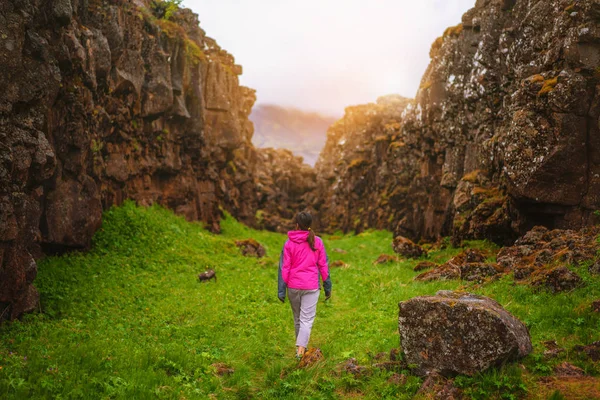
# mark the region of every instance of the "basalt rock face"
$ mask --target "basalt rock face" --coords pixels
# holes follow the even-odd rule
[[[600,61],[600,3],[596,0],[572,1],[478,0],[474,8],[465,14],[460,25],[448,29],[433,45],[430,52],[432,60],[423,78],[414,103],[393,106],[385,115],[373,108],[356,116],[361,108],[349,108],[346,116],[330,130],[327,146],[318,164],[320,187],[331,187],[330,191],[320,189],[321,209],[331,213],[330,227],[348,230],[369,226],[393,229],[395,234],[413,239],[434,239],[442,235],[453,235],[456,243],[465,238],[486,238],[502,244],[509,243],[535,225],[574,229],[594,223],[593,210],[600,208],[600,136],[598,120],[600,113],[599,65]]]
[[[404,157],[407,153],[402,142],[398,138],[403,111],[411,101],[399,96],[387,96],[378,99],[377,103],[351,107],[347,108],[344,117],[329,128],[327,142],[315,167],[317,178],[316,198],[314,206],[320,218],[320,228],[334,231],[339,229],[345,232],[352,230],[359,232],[366,228],[389,228],[393,214],[409,200],[405,195],[413,172],[414,165],[411,158]]]
[[[294,217],[298,212],[307,209],[307,205],[314,203],[314,190],[316,186],[316,174],[313,168],[303,162],[303,158],[299,156],[294,156],[290,150],[266,148],[258,150],[258,158],[256,169],[256,191],[258,198],[258,202],[256,210],[256,223],[258,227],[269,230],[284,233],[295,228]],[[313,213],[316,220],[317,215]],[[315,226],[319,223],[315,221]]]
[[[95,231],[100,227],[102,210],[130,198],[143,205],[159,203],[192,220],[202,220],[213,230],[218,231],[222,206],[245,223],[253,224],[258,204],[256,171],[259,155],[251,143],[253,128],[248,118],[255,99],[254,91],[238,85],[239,65],[198,27],[198,18],[188,10],[178,10],[170,19],[160,18],[141,0],[5,0],[0,3],[0,165],[0,319],[13,318],[36,307],[38,295],[32,284],[37,272],[35,259],[43,254],[88,247]]]

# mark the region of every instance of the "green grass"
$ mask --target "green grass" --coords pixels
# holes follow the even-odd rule
[[[295,349],[290,304],[281,304],[276,297],[278,257],[286,236],[280,234],[251,230],[229,217],[222,222],[223,235],[211,235],[198,224],[190,223],[159,207],[144,209],[129,203],[105,213],[103,229],[96,234],[92,251],[47,258],[40,263],[36,284],[41,293],[43,312],[0,327],[0,398],[112,399],[301,398],[328,399],[356,396],[367,398],[412,398],[423,381],[411,375],[404,386],[386,382],[393,372],[376,372],[359,379],[340,371],[340,365],[353,356],[362,365],[371,366],[375,354],[399,347],[397,327],[398,302],[419,295],[432,294],[441,289],[461,288],[493,297],[530,326],[536,352],[524,360],[525,370],[514,364],[473,377],[462,377],[456,382],[473,398],[518,398],[535,392],[536,378],[550,373],[553,363],[568,360],[597,376],[599,367],[569,352],[557,361],[543,361],[541,341],[553,339],[566,348],[599,339],[600,319],[589,311],[589,305],[600,292],[599,284],[588,275],[583,266],[577,268],[589,285],[569,294],[553,295],[514,285],[509,277],[485,286],[463,286],[463,282],[413,282],[415,260],[376,266],[372,262],[382,253],[391,254],[391,233],[370,231],[354,236],[324,238],[331,260],[341,259],[350,265],[343,269],[332,269],[333,295],[331,302],[320,301],[310,345],[321,348],[326,360],[306,369],[298,369],[293,356]],[[233,242],[252,237],[264,245],[268,256],[262,259],[243,258]],[[196,275],[209,267],[217,270],[218,282],[198,283]],[[442,262],[461,250],[448,249],[431,253],[430,258]],[[236,370],[232,375],[217,376],[214,363],[224,363]],[[491,248],[487,242],[470,242],[471,247]],[[334,248],[346,250],[347,254],[335,253]]]

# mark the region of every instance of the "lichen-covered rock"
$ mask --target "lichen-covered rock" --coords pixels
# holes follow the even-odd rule
[[[485,263],[486,257],[481,251],[474,249],[467,249],[445,263],[441,265],[437,265],[435,269],[423,273],[414,278],[415,280],[426,281],[460,279],[468,281],[476,281],[480,283],[489,278],[504,272],[502,266],[492,263]]]
[[[418,258],[427,253],[422,247],[416,244],[409,239],[401,236],[398,236],[394,238],[392,246],[394,251],[404,257],[411,258]]]
[[[516,318],[505,310],[495,301],[486,297],[460,292],[440,291],[434,296],[418,297],[399,303],[399,328],[401,345],[409,364],[416,364],[421,374],[434,371],[445,375],[457,373],[471,375],[507,361],[526,356],[532,351],[532,344],[526,327]]]
[[[542,287],[547,289],[554,293],[573,290],[580,287],[584,286],[584,282],[580,276],[566,267],[561,266],[549,270],[541,271],[534,277],[531,283],[531,286],[536,287]]]
[[[588,345],[578,345],[573,348],[574,351],[578,352],[582,352],[589,358],[593,361],[596,362],[596,361],[600,361],[600,341],[596,341]]]
[[[499,265],[508,271],[512,271],[516,281],[530,282],[535,286],[548,286],[551,291],[570,290],[580,285],[581,281],[579,277],[565,268],[557,268],[557,265],[576,264],[595,261],[600,245],[596,239],[599,232],[597,227],[584,228],[578,231],[557,229],[551,230],[541,226],[536,226],[516,241],[513,246],[502,248],[498,253],[496,258]],[[593,274],[597,262],[593,262],[588,269]]]
[[[245,239],[247,240],[236,241],[235,243],[238,248],[240,248],[242,254],[247,257],[253,257],[260,258],[265,256],[266,252],[264,247],[260,243],[253,239]]]

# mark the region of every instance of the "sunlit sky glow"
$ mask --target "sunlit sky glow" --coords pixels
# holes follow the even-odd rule
[[[429,62],[429,50],[432,42],[448,27],[459,23],[463,13],[474,5],[474,0],[226,0],[184,0],[183,4],[198,13],[201,27],[225,49],[234,55],[237,62],[245,68],[241,83],[257,90],[258,103],[270,103],[324,112],[339,116],[347,105],[371,102],[381,95],[397,93],[407,97],[414,97],[421,78]]]

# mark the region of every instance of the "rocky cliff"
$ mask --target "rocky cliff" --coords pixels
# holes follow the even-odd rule
[[[349,108],[345,117],[330,130],[326,149],[317,165],[319,184],[317,209],[325,213],[333,212],[331,226],[345,230],[360,229],[365,226],[385,226],[413,239],[431,239],[450,234],[458,241],[463,238],[488,238],[500,243],[508,242],[535,225],[557,228],[578,228],[595,222],[594,211],[600,208],[600,135],[598,121],[600,113],[600,3],[596,0],[574,1],[544,0],[478,0],[473,8],[464,15],[461,24],[448,29],[431,47],[431,63],[424,75],[414,103],[394,105],[383,118],[378,108]]]
[[[239,85],[238,76],[243,71],[231,56],[199,28],[197,16],[189,10],[171,10],[166,14],[162,2],[114,0],[7,0],[0,3],[0,169],[0,319],[13,318],[36,307],[38,296],[32,283],[37,273],[36,259],[43,254],[88,247],[94,233],[101,225],[102,210],[130,198],[144,205],[158,202],[191,220],[203,220],[211,230],[218,231],[222,207],[248,224],[254,224],[257,208],[275,209],[268,201],[281,199],[277,189],[265,191],[256,171],[264,167],[264,157],[251,144],[253,128],[248,118],[255,99],[254,91]],[[292,157],[287,163],[299,162],[292,170],[299,170],[301,163]]]

